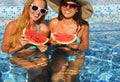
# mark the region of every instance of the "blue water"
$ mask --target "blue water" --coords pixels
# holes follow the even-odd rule
[[[88,0],[93,6],[94,10],[94,14],[93,15],[88,21],[90,24],[90,32],[89,41],[90,45],[88,50],[86,52],[86,56],[84,65],[82,70],[80,74],[80,82],[120,82],[120,1],[118,0]],[[1,44],[5,27],[6,27],[6,25],[9,21],[14,19],[18,17],[18,16],[22,11],[23,6],[25,2],[25,0],[0,0],[1,4],[0,2],[0,47],[1,49]],[[10,64],[8,57],[7,59],[7,54],[3,53],[2,52],[0,48],[0,82],[27,82],[27,74],[26,70],[22,69]],[[54,17],[58,15],[49,7],[49,13],[46,18],[46,20],[50,20],[53,16]]]

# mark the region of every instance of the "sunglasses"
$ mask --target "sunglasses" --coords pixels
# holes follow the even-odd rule
[[[67,7],[68,6],[73,9],[75,9],[79,6],[76,4],[69,4],[65,2],[63,4],[62,2],[62,7]]]
[[[29,5],[33,8],[31,9],[35,11],[37,10],[41,10],[39,11],[43,14],[46,14],[48,10],[43,8],[38,7],[32,4]]]

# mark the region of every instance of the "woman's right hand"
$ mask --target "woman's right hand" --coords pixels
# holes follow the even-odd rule
[[[20,40],[21,45],[25,45],[29,43],[28,39],[24,36],[26,35],[21,35]]]

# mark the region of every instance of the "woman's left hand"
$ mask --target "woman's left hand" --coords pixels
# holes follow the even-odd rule
[[[45,52],[47,50],[48,46],[43,44],[41,44],[37,46],[38,48],[41,52]]]

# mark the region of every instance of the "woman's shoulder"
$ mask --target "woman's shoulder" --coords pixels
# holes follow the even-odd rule
[[[16,20],[12,20],[7,23],[10,25],[16,24]]]
[[[53,18],[49,21],[57,21],[59,20],[55,17],[56,18]]]
[[[89,27],[89,25],[88,21],[84,20],[82,20],[82,25],[85,25]]]
[[[50,21],[50,25],[52,23],[53,24],[57,24],[59,20],[56,18],[52,18]]]
[[[89,29],[89,25],[88,21],[84,20],[82,20],[82,23],[80,27],[82,27],[83,30],[88,29]]]
[[[12,20],[8,22],[7,27],[8,28],[12,29],[15,28],[16,24],[16,20]]]

